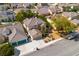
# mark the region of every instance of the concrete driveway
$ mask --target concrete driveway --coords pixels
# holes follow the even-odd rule
[[[18,46],[14,48],[19,51],[19,53],[18,55],[23,55],[31,52],[36,51],[36,48],[40,47],[46,44],[45,43],[42,39],[37,41],[35,40],[33,41],[19,46]],[[17,54],[18,52],[14,53]]]
[[[62,40],[61,40],[53,44],[52,44],[49,46],[37,51],[29,54],[24,55],[26,56],[78,56],[79,54],[79,41],[75,42],[74,40],[70,40],[64,39]]]

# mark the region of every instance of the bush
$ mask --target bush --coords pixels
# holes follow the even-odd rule
[[[0,56],[9,56],[14,55],[14,47],[13,49],[12,45],[8,44],[3,44],[5,45],[0,46]]]
[[[63,31],[61,32],[68,33],[74,31],[77,26],[69,21],[67,18],[60,16],[62,17],[57,17],[54,19],[53,19],[55,26],[58,31]]]
[[[79,7],[77,6],[73,6],[73,8],[72,10],[70,6],[66,6],[68,7],[63,7],[64,11],[67,12],[75,12],[79,11]]]

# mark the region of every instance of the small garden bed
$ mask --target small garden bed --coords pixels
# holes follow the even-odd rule
[[[54,31],[48,35],[44,40],[46,43],[51,42],[49,41],[55,40],[61,38],[60,35],[61,34],[56,31]]]

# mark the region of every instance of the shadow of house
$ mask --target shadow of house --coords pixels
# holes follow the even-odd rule
[[[20,52],[21,51],[15,48],[14,51],[14,55],[12,56],[19,56]]]

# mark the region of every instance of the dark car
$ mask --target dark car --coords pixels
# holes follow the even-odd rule
[[[77,41],[79,41],[79,35],[75,36],[74,40]]]
[[[71,40],[76,37],[79,33],[75,32],[72,32],[74,33],[70,33],[67,37],[66,35],[66,39]]]

